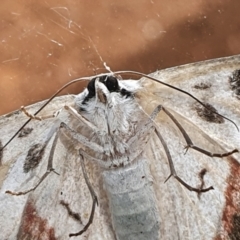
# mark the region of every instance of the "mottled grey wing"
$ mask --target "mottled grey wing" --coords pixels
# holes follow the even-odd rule
[[[177,128],[162,112],[156,120],[156,124],[168,145],[178,174],[186,182],[195,187],[203,185],[207,187],[211,185],[216,189],[199,195],[184,188],[173,178],[164,183],[169,174],[169,169],[166,156],[158,139],[154,134],[145,150],[148,157],[153,177],[153,182],[160,214],[160,227],[162,239],[236,239],[238,231],[236,222],[239,218],[238,196],[239,186],[239,155],[222,159],[210,158],[190,149],[184,156],[184,149],[185,143]],[[91,197],[84,182],[80,167],[78,155],[75,148],[70,146],[66,149],[61,142],[58,143],[54,160],[54,166],[59,175],[53,173],[33,192],[24,196],[12,196],[4,194],[6,190],[18,191],[28,189],[38,180],[46,168],[49,149],[45,150],[43,161],[39,166],[26,174],[22,170],[26,154],[31,146],[45,140],[52,126],[62,121],[71,124],[68,116],[63,114],[59,120],[49,120],[42,122],[32,122],[33,131],[27,136],[20,139],[15,139],[3,153],[1,171],[1,179],[0,206],[3,213],[0,217],[0,227],[3,231],[3,238],[10,239],[67,239],[69,234],[80,230],[87,222],[91,208]],[[239,134],[232,124],[228,122],[218,124],[205,121],[197,115],[196,109],[200,109],[189,97],[146,80],[140,80],[143,87],[136,95],[136,99],[148,114],[159,104],[167,107],[181,123],[196,145],[213,152],[225,152],[239,147]],[[155,75],[196,95],[203,100],[207,99],[220,113],[232,119],[239,126],[239,111],[232,106],[237,106],[238,101],[230,91],[228,84],[228,78],[238,66],[238,56],[234,58],[215,60],[164,70]],[[75,239],[114,239],[108,209],[108,205],[99,174],[98,168],[88,163],[87,168],[90,179],[97,193],[100,204],[96,211],[93,224],[85,234]],[[3,143],[14,133],[23,120],[18,114],[1,118],[0,137]],[[59,105],[54,102],[49,108],[51,112],[58,110],[60,105],[66,104],[70,101],[66,96],[59,99]],[[195,85],[201,85],[202,81],[211,81],[211,88],[200,89]],[[206,173],[202,178],[200,174],[206,168]],[[70,209],[78,214],[73,214]],[[225,82],[221,80],[224,76]],[[16,124],[16,128],[11,127]]]
[[[36,144],[43,144],[52,128],[59,125],[60,121],[70,124],[69,116],[63,111],[56,119],[52,119],[41,121],[32,120],[28,125],[28,129],[33,128],[30,133],[26,130],[22,137],[17,137],[4,149],[0,169],[1,184],[0,195],[0,219],[1,239],[69,239],[69,233],[79,232],[87,223],[91,210],[92,199],[83,177],[78,154],[75,148],[70,145],[65,146],[59,141],[55,152],[53,165],[58,175],[52,172],[40,185],[36,190],[24,195],[18,196],[14,196],[4,193],[8,190],[15,192],[24,191],[29,189],[36,185],[41,176],[45,173],[51,144],[53,139],[49,143],[46,148],[39,164],[26,165],[26,157],[30,148]],[[98,168],[86,162],[86,167],[91,181],[98,196],[100,207],[97,207],[93,223],[88,231],[82,235],[73,239],[114,239],[110,218],[107,211],[108,207],[102,186],[101,178],[98,172]],[[0,118],[0,138],[3,145],[10,138],[27,119],[22,112],[16,112]],[[72,97],[68,96],[63,96],[54,100],[41,115],[48,115],[60,109],[66,104],[72,103]],[[33,114],[43,103],[38,103],[27,108]]]
[[[162,239],[240,239],[240,157],[239,153],[223,158],[211,158],[191,149],[185,154],[186,143],[173,122],[162,112],[156,120],[156,124],[168,145],[178,175],[187,183],[194,187],[200,187],[203,183],[204,187],[214,186],[214,190],[199,195],[189,191],[181,185],[172,177],[164,184],[170,172],[165,153],[157,137],[153,135],[147,150],[150,161],[158,203],[161,221],[160,227]],[[213,116],[200,107],[194,100],[183,94],[162,86],[149,80],[143,79],[141,84],[145,87],[139,95],[139,103],[147,113],[151,112],[156,105],[161,104],[169,110],[181,124],[189,135],[195,145],[214,153],[222,153],[230,151],[236,148],[240,150],[240,133],[233,124],[219,117]],[[239,97],[233,92],[229,81],[240,67],[240,56],[212,60],[168,69],[154,73],[152,76],[178,87],[194,95],[204,102],[211,105],[221,114],[232,119],[240,129]]]

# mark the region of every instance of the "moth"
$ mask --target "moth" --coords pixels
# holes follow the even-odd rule
[[[181,92],[145,77],[138,80],[121,80],[115,75],[101,75],[94,78],[83,92],[76,96],[64,96],[53,99],[39,115],[47,117],[41,121],[34,119],[1,152],[0,226],[2,239],[69,239],[69,234],[74,239],[240,239],[240,157],[237,151],[240,147],[238,127],[240,127],[239,94],[239,79],[240,55],[181,66],[155,72],[149,76],[186,91]],[[0,117],[0,134],[1,146],[5,145],[28,118],[21,110]],[[44,103],[38,103],[26,108],[27,115],[34,114]],[[191,94],[204,103],[205,107],[188,95]],[[55,117],[48,117],[55,112],[60,113]],[[26,194],[15,195],[22,192]]]

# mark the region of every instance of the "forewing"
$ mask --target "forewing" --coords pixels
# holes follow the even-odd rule
[[[76,145],[59,140],[55,152],[53,165],[58,175],[52,172],[34,192],[21,196],[6,195],[5,190],[18,191],[24,191],[34,186],[47,169],[47,164],[52,138],[47,146],[39,164],[26,173],[23,169],[27,153],[34,144],[44,142],[48,135],[62,121],[77,129],[76,125],[72,123],[71,118],[65,111],[59,118],[40,121],[33,121],[27,126],[34,129],[30,132],[26,131],[21,138],[17,138],[4,150],[1,162],[0,223],[1,234],[4,239],[68,239],[68,234],[80,231],[87,222],[91,209],[92,200],[82,174]],[[239,154],[221,159],[208,157],[190,148],[186,154],[184,148],[186,144],[178,129],[164,113],[160,113],[156,121],[156,125],[163,136],[170,150],[177,173],[185,182],[194,187],[206,187],[213,186],[214,190],[200,194],[189,191],[173,178],[164,183],[170,172],[166,155],[157,136],[153,134],[148,145],[144,150],[148,157],[160,214],[160,226],[162,239],[238,239],[239,225]],[[234,125],[226,121],[219,123],[207,122],[197,113],[199,108],[195,101],[185,95],[145,79],[139,81],[143,88],[136,93],[136,99],[147,114],[151,113],[156,106],[160,104],[167,108],[182,125],[191,138],[194,144],[211,152],[223,153],[240,147],[239,134]],[[152,75],[158,78],[181,88],[195,95],[204,101],[214,106],[221,114],[232,119],[240,127],[238,100],[230,90],[229,81],[233,71],[239,68],[239,56],[228,58],[220,59],[182,66],[161,71]],[[97,166],[85,161],[90,180],[98,196],[99,206],[96,210],[94,220],[87,232],[74,239],[115,239],[108,210],[108,205],[102,184],[102,180]],[[1,118],[0,138],[3,144],[11,137],[26,118],[16,113]],[[57,111],[60,107],[73,101],[66,96],[59,98],[50,105],[46,113]],[[38,109],[41,104],[38,104],[28,110]]]
[[[0,207],[1,211],[0,218],[1,239],[68,239],[70,233],[75,233],[80,231],[86,224],[90,216],[92,204],[92,199],[84,179],[80,165],[80,160],[77,149],[71,142],[63,141],[59,140],[54,155],[53,167],[58,174],[51,172],[47,178],[40,184],[36,190],[21,196],[13,196],[4,192],[8,190],[15,192],[25,191],[35,186],[47,169],[48,160],[50,149],[53,141],[53,137],[46,147],[42,157],[37,158],[38,164],[29,164],[24,168],[29,149],[32,149],[35,144],[43,144],[51,132],[58,127],[61,121],[74,128],[71,124],[71,118],[64,109],[57,118],[46,119],[42,121],[32,120],[27,127],[34,129],[29,133],[25,133],[24,137],[16,138],[4,149],[0,167],[1,175]],[[93,223],[88,231],[74,239],[115,239],[112,231],[107,202],[102,187],[102,181],[98,167],[93,165],[87,161],[85,161],[87,171],[91,182],[98,197],[99,205],[96,209]],[[0,118],[0,133],[2,144],[6,142],[27,119],[20,111]],[[71,96],[64,96],[53,101],[41,115],[48,115],[57,111],[65,105],[73,102]],[[27,108],[29,112],[34,113],[43,103],[39,103]]]
[[[239,205],[240,199],[240,157],[239,153],[223,158],[212,158],[189,148],[186,154],[184,148],[186,144],[181,134],[172,121],[162,112],[155,121],[169,148],[177,173],[185,182],[194,187],[208,187],[213,186],[214,190],[199,194],[189,191],[172,177],[164,184],[170,173],[169,167],[165,153],[158,138],[154,134],[147,149],[147,154],[150,160],[155,190],[158,202],[161,221],[161,229],[162,239],[240,239],[240,209]],[[153,110],[156,105],[161,104],[169,110],[184,128],[189,135],[195,145],[213,153],[225,153],[236,148],[240,149],[239,132],[233,124],[225,120],[210,118],[198,113],[199,107],[194,100],[183,94],[145,79],[141,82],[144,87],[138,94],[139,103],[148,114]],[[229,79],[240,66],[240,56],[213,60],[178,67],[157,72],[153,76],[193,94],[204,102],[212,105],[221,114],[231,119],[240,127],[239,99],[232,93],[229,83]]]

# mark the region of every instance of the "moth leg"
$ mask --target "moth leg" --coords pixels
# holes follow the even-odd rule
[[[136,142],[140,144],[141,146],[141,142],[140,140],[148,135],[152,134],[151,133],[149,130],[152,128],[155,128],[154,124],[154,120],[159,113],[162,109],[162,106],[160,105],[158,105],[151,114],[150,116],[145,123],[137,133],[127,141],[127,143],[129,146],[129,148],[131,148],[130,146],[134,143]],[[141,148],[140,146],[139,148]]]
[[[185,146],[186,151],[186,153],[188,149],[191,148],[204,154],[211,157],[217,157],[222,158],[233,154],[234,153],[239,152],[238,149],[235,149],[229,152],[223,153],[224,154],[216,153],[212,153],[204,149],[198,147],[194,145],[192,141],[184,129],[174,116],[167,110],[164,108],[162,108],[163,110],[170,118],[175,124],[178,128],[182,134],[187,144],[186,148]]]
[[[62,109],[61,109],[57,111],[52,114],[44,116],[37,116],[33,115],[27,111],[25,107],[23,106],[21,106],[21,110],[25,115],[31,119],[38,120],[40,121],[46,119],[50,118],[54,118],[58,116]]]
[[[76,109],[70,106],[65,105],[64,108],[75,118],[79,120],[91,129],[92,131],[96,132],[100,131],[99,130],[95,125],[90,122],[80,114],[78,113]]]
[[[98,144],[95,143],[79,133],[71,129],[68,125],[63,122],[61,122],[59,130],[61,131],[61,134],[63,134],[67,136],[68,138],[76,141],[80,143],[86,147],[90,148],[90,149],[99,153],[105,153],[104,148]]]
[[[57,173],[55,174],[59,175],[54,169],[52,165],[53,161],[53,157],[57,142],[57,141],[59,137],[59,131],[58,129],[54,139],[53,143],[51,147],[50,154],[48,159],[48,163],[47,170],[44,174],[40,179],[38,183],[32,188],[28,190],[19,192],[6,191],[5,193],[13,195],[24,195],[30,192],[35,190],[43,181],[51,172]],[[48,140],[49,141],[51,138]]]
[[[55,130],[56,134],[51,148],[50,153],[48,160],[48,163],[47,170],[36,185],[32,188],[26,191],[22,192],[18,192],[6,191],[6,193],[13,195],[23,195],[35,190],[41,183],[49,174],[50,172],[54,172],[58,174],[54,169],[52,165],[53,161],[53,158],[58,139],[60,135],[61,134],[62,134],[66,135],[69,139],[74,140],[75,140],[80,143],[84,146],[86,146],[91,149],[91,150],[96,151],[99,153],[104,153],[104,148],[99,145],[91,141],[82,135],[76,132],[66,125],[65,123],[61,122],[60,127],[59,126],[57,130]],[[50,140],[53,135],[53,133],[49,139]]]
[[[94,131],[97,132],[98,130],[96,126],[80,115],[73,107],[65,105],[64,108],[74,117],[79,120],[83,123],[89,127]],[[62,110],[63,109],[61,109],[57,111],[52,114],[44,116],[37,116],[33,115],[27,111],[25,107],[23,105],[20,110],[28,117],[32,119],[41,121],[42,120],[50,118],[54,118],[57,117]]]
[[[75,118],[80,121],[88,127],[89,127],[91,131],[95,132],[97,135],[100,131],[94,124],[89,121],[76,111],[76,109],[70,106],[65,105],[64,107],[69,113],[70,114]],[[119,141],[123,140],[119,138],[120,137],[115,136]]]
[[[154,110],[150,116],[142,125],[135,135],[128,139],[128,140],[126,143],[128,147],[128,154],[126,157],[126,163],[128,163],[137,158],[143,151],[146,145],[149,140],[149,136],[150,137],[153,130],[155,129],[154,120],[160,111],[161,111],[162,107],[161,105],[158,105]],[[129,150],[134,149],[134,151],[131,151]]]
[[[47,170],[36,185],[32,188],[26,191],[22,192],[16,192],[6,191],[6,193],[13,195],[24,195],[30,192],[35,190],[52,171],[59,175],[60,174],[56,173],[53,167],[53,158],[56,147],[60,134],[64,134],[64,132],[69,134],[71,138],[80,141],[83,145],[87,145],[89,140],[81,135],[70,129],[66,124],[62,122],[57,130],[55,137],[52,144],[48,160],[48,163]],[[98,205],[98,201],[97,196],[90,182],[86,172],[84,161],[82,153],[85,154],[85,152],[80,149],[79,151],[80,155],[80,160],[81,166],[85,181],[91,194],[92,200],[93,200],[91,212],[88,222],[82,230],[76,233],[69,234],[69,237],[76,236],[80,235],[88,229],[92,222],[93,221],[96,205]],[[95,150],[96,144],[94,146],[90,144]]]
[[[192,187],[185,182],[179,177],[178,176],[175,170],[171,155],[166,143],[163,138],[158,129],[155,129],[155,132],[160,140],[162,144],[168,159],[169,164],[170,168],[170,172],[171,172],[169,176],[165,181],[166,182],[172,176],[180,183],[188,189],[188,190],[198,192],[198,193],[202,192],[206,192],[215,188],[211,187],[213,186],[204,189],[202,188],[199,189],[197,188]]]
[[[93,202],[92,205],[91,213],[88,221],[84,228],[80,231],[76,233],[73,233],[69,234],[69,237],[76,236],[80,235],[86,231],[92,223],[93,221],[96,205],[98,205],[98,201],[97,196],[90,182],[85,168],[84,159],[82,153],[83,152],[80,148],[79,152],[80,156],[80,160],[81,166],[85,181],[89,190],[90,191]]]
[[[131,158],[137,157],[144,147],[145,142],[140,140],[144,137],[149,134],[151,134],[151,132],[149,131],[151,127],[154,127],[155,131],[161,142],[163,146],[167,156],[170,168],[170,175],[166,180],[165,182],[172,176],[190,191],[194,191],[199,193],[201,192],[205,192],[210,190],[214,188],[212,186],[204,189],[195,188],[189,185],[185,182],[179,177],[178,176],[175,170],[171,155],[166,143],[163,138],[158,129],[154,126],[154,122],[153,121],[162,109],[165,113],[165,111],[164,107],[162,105],[158,105],[154,110],[146,122],[134,137],[130,138],[128,142],[129,143],[129,147],[131,150],[131,145],[135,142],[137,142],[139,151],[136,151],[136,155]]]

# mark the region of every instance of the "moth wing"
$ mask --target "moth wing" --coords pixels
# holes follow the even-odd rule
[[[162,239],[238,239],[240,231],[240,209],[239,205],[240,199],[240,157],[239,152],[224,158],[211,158],[190,148],[185,155],[186,143],[176,126],[165,113],[161,112],[155,122],[166,142],[170,151],[177,174],[180,178],[193,187],[208,187],[213,186],[214,190],[199,194],[188,190],[172,177],[165,183],[170,171],[166,155],[156,134],[153,135],[146,150],[148,156],[153,177],[153,183],[157,199],[160,216],[160,229]],[[198,115],[195,101],[183,94],[146,79],[141,79],[143,89],[135,95],[145,113],[150,114],[156,106],[160,104],[167,108],[179,122],[189,135],[195,145],[213,153],[225,153],[236,148],[240,149],[239,132],[233,124],[225,120],[221,123],[208,122]],[[229,79],[234,71],[240,67],[240,56],[233,57],[213,60],[172,68],[154,73],[152,76],[178,87],[192,94],[201,100],[214,106],[219,113],[231,119],[240,127],[239,101],[230,90]],[[202,89],[195,88],[202,83],[210,87]],[[205,170],[206,174],[201,175]]]
[[[160,228],[163,239],[224,239],[237,236],[238,230],[239,209],[238,205],[239,199],[237,192],[239,192],[239,153],[225,159],[210,158],[190,149],[185,156],[183,148],[186,144],[178,130],[165,114],[161,113],[156,122],[170,150],[177,173],[183,180],[194,187],[204,183],[204,187],[213,186],[215,190],[199,195],[189,191],[172,178],[164,183],[169,174],[169,168],[166,156],[157,137],[154,133],[146,150],[153,177],[153,183],[158,203],[160,215]],[[77,153],[75,147],[58,142],[54,158],[54,168],[60,175],[51,173],[34,192],[23,196],[12,196],[5,194],[6,190],[18,191],[27,189],[33,186],[46,170],[47,160],[51,144],[50,142],[38,167],[27,174],[22,171],[26,155],[31,145],[35,142],[40,142],[44,140],[52,127],[62,121],[71,124],[68,116],[62,115],[59,121],[49,120],[32,123],[35,130],[25,139],[14,139],[15,143],[10,145],[3,153],[1,171],[1,180],[0,205],[3,213],[0,217],[0,227],[4,238],[11,239],[17,238],[60,239],[67,239],[69,233],[80,231],[87,221],[91,210],[91,197],[83,178]],[[196,145],[213,152],[224,152],[236,147],[239,148],[238,133],[230,123],[218,124],[207,123],[198,117],[193,106],[195,102],[183,95],[146,80],[140,80],[144,91],[139,91],[136,98],[144,110],[149,114],[157,104],[161,104],[169,109],[184,127]],[[222,84],[217,76],[229,76],[230,72],[238,68],[238,56],[227,59],[223,59],[188,65],[161,71],[158,77],[185,89],[198,81],[206,79],[211,80],[211,74],[217,73],[213,78],[216,82],[217,89],[221,89],[220,93],[212,92],[218,96],[213,98],[215,106],[220,113],[234,120],[239,127],[239,113],[232,108],[233,103],[236,107],[237,100],[227,95],[223,103],[221,91],[225,93],[227,84]],[[108,208],[108,204],[103,190],[98,168],[86,162],[87,171],[94,188],[97,192],[100,207],[96,210],[93,223],[86,233],[75,239],[114,239]],[[3,143],[16,131],[11,129],[13,125],[21,125],[21,118],[11,116],[5,117],[1,121],[0,137]],[[50,107],[54,111],[70,101],[66,96],[59,99],[59,106],[54,102]],[[206,168],[206,174],[201,178],[199,174]],[[223,113],[215,105],[217,103],[224,109]],[[199,98],[207,96],[200,91]],[[220,134],[215,130],[220,128]],[[226,75],[220,73],[227,71]]]
[[[70,118],[66,111],[62,111],[58,117],[41,121],[33,120],[28,124],[28,128],[33,128],[32,132],[26,136],[21,138],[17,137],[4,149],[0,168],[1,178],[0,203],[1,212],[0,219],[1,238],[6,239],[68,239],[70,233],[76,233],[83,229],[88,221],[91,211],[92,203],[92,199],[84,179],[80,164],[80,160],[76,146],[71,147],[71,143],[59,140],[54,154],[53,167],[58,174],[51,172],[47,178],[40,184],[36,190],[21,196],[13,196],[4,192],[8,190],[15,192],[24,191],[30,189],[36,185],[43,174],[46,172],[50,150],[54,136],[49,142],[39,163],[36,167],[29,166],[30,170],[27,173],[23,171],[29,149],[34,145],[38,143],[44,143],[52,129],[56,129],[62,121],[72,127]],[[98,197],[100,207],[96,207],[94,219],[93,223],[87,232],[74,239],[114,239],[110,217],[108,211],[108,203],[102,187],[102,180],[97,166],[85,161],[86,168],[91,183]],[[2,145],[4,144],[28,118],[21,112],[15,112],[15,113],[1,117],[0,122],[0,133]],[[72,102],[72,96],[64,96],[55,99],[41,115],[48,115],[57,111],[62,107]],[[29,112],[34,113],[42,104],[41,102],[27,108]]]

